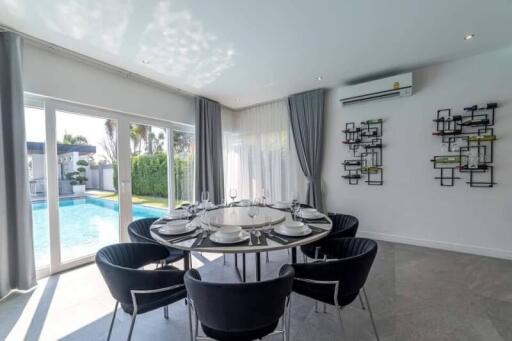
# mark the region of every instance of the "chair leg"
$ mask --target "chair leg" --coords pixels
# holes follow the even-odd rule
[[[335,306],[335,310],[336,309],[339,322],[341,330],[341,334],[342,338],[340,339],[345,340],[347,339],[345,333],[345,328],[343,322],[341,313],[341,309],[339,306]]]
[[[164,318],[168,320],[169,318],[169,310],[168,306],[164,306],[163,310],[164,312]]]
[[[381,341],[380,340],[376,326],[371,308],[370,303],[367,296],[365,288],[363,286],[363,293],[366,301],[367,309],[369,313],[373,329],[374,329],[375,334],[377,341]]]
[[[226,263],[226,255],[224,252],[223,257],[223,264],[225,267]]]
[[[323,312],[324,314],[328,312],[327,311],[326,306],[327,306],[325,302],[323,305]]]
[[[291,322],[292,304],[292,299],[291,294],[289,299],[288,314],[288,321],[286,327],[286,341],[288,341],[290,340],[291,328]]]
[[[134,326],[134,325],[136,318],[137,315],[135,313],[133,316],[132,314],[132,318],[131,322],[128,336],[127,340],[130,341],[131,339]]]
[[[361,293],[358,294],[358,295],[360,303],[362,310],[365,310],[366,309],[363,299],[361,295]]]
[[[269,257],[269,253],[267,250],[266,255],[266,263],[269,263],[270,262]]]
[[[318,307],[318,301],[315,300],[315,313],[318,313],[319,312]]]
[[[110,326],[108,334],[107,341],[111,340],[110,339],[114,324],[117,311],[119,303],[117,300],[115,306],[114,310],[113,315]]]
[[[188,306],[189,328],[190,341],[194,341],[194,336],[192,322],[192,305],[188,299],[185,300],[188,302]]]

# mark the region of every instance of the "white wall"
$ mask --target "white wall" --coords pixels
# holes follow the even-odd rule
[[[326,132],[323,176],[327,207],[331,211],[353,214],[359,218],[361,234],[379,239],[416,244],[512,259],[512,48],[501,50],[461,60],[421,69],[414,71],[415,94],[411,97],[379,101],[345,107],[341,107],[337,90],[329,91],[326,103]],[[498,102],[496,133],[499,139],[495,144],[495,175],[498,185],[494,188],[469,188],[463,175],[453,188],[440,186],[430,160],[432,156],[441,154],[441,138],[430,135],[434,129],[433,119],[437,109],[452,108],[459,110],[466,106],[487,102]],[[343,136],[341,132],[346,122],[384,117],[384,186],[350,185],[341,176],[344,172],[340,163],[348,157],[347,147],[341,143]]]
[[[24,83],[25,91],[56,98],[115,110],[139,115],[187,124],[194,124],[194,99],[190,96],[176,93],[132,79],[125,78],[121,75],[81,61],[62,52],[52,51],[27,42],[24,47]]]

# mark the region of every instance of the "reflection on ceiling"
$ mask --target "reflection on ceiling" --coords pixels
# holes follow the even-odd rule
[[[251,1],[225,0],[0,0],[0,24],[34,37],[182,90],[211,98],[233,108],[239,108],[284,97],[290,94],[320,87],[335,87],[354,80],[407,71],[419,67],[469,56],[508,46],[512,43],[510,20],[512,16],[512,0],[385,0],[342,1],[338,0],[255,0]],[[473,39],[463,40],[468,33],[476,34]]]
[[[199,89],[205,85],[214,82],[222,73],[226,69],[233,65],[234,50],[220,43],[217,36],[205,30],[200,21],[194,19],[188,11],[181,11],[173,12],[169,2],[162,1],[155,7],[152,19],[142,35],[140,41],[140,50],[137,55],[138,61],[143,61],[149,67],[162,74],[183,79],[194,88]]]

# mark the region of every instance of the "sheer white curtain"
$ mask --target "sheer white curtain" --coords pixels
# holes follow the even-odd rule
[[[290,199],[292,193],[298,193],[300,197],[303,191],[304,183],[290,131],[290,127],[287,103],[283,100],[253,107],[234,113],[233,132],[224,132],[224,151],[226,196],[229,196],[229,190],[234,187],[238,193],[238,199],[251,199],[262,196],[264,190],[271,201],[286,200]]]

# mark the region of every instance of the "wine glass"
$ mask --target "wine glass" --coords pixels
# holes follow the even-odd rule
[[[252,221],[253,231],[255,226],[254,223],[254,218],[258,215],[259,211],[259,207],[256,204],[256,202],[254,202],[249,206],[248,213],[248,214]]]
[[[294,216],[294,220],[296,220],[301,209],[301,205],[299,201],[297,200],[293,202],[293,208],[292,206]]]
[[[206,205],[209,201],[209,192],[207,191],[202,191],[201,195],[201,199],[202,203]]]
[[[234,204],[234,202],[237,196],[237,190],[235,188],[231,188],[229,191],[229,195],[232,201],[232,204]]]

